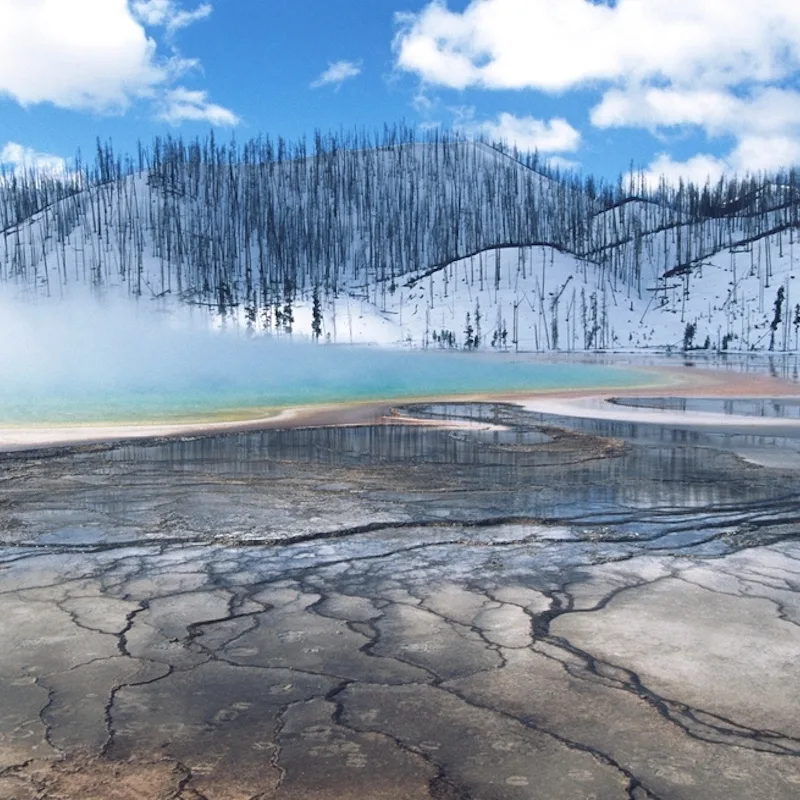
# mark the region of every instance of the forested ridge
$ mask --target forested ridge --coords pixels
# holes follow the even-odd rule
[[[91,164],[77,161],[67,173],[5,172],[0,178],[0,281],[44,295],[59,296],[72,284],[119,288],[136,297],[173,297],[226,315],[236,309],[252,322],[268,311],[271,325],[291,327],[292,304],[299,298],[314,298],[316,322],[323,301],[357,291],[383,305],[399,286],[414,287],[460,259],[511,249],[543,247],[574,258],[586,281],[590,270],[594,287],[665,306],[689,291],[693,280],[715,253],[748,253],[763,289],[769,289],[775,268],[772,261],[794,245],[798,223],[800,181],[794,168],[775,174],[725,178],[702,186],[682,182],[652,187],[636,172],[611,183],[553,170],[537,156],[435,130],[423,133],[398,125],[376,135],[363,132],[317,133],[312,140],[292,143],[264,136],[244,143],[158,138],[132,155],[116,154],[110,143],[99,143]],[[480,261],[480,288],[501,286],[501,258]],[[541,276],[539,315],[555,314],[552,290],[545,299],[545,274]],[[612,344],[584,338],[586,347]]]

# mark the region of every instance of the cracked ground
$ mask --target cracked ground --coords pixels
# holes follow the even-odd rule
[[[0,459],[0,799],[156,800],[467,798],[776,800],[800,797],[800,483],[797,470],[755,466],[740,459],[741,436],[574,422],[538,418],[505,404],[410,407],[402,413],[470,422],[464,429],[384,425],[289,430],[12,455]],[[797,454],[800,443],[781,432],[755,445]]]

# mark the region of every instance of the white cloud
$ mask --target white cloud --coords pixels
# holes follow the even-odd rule
[[[753,133],[765,134],[800,130],[800,92],[780,88],[769,87],[754,90],[742,96],[729,91],[706,89],[645,88],[625,90],[612,89],[606,93],[599,104],[590,112],[593,125],[603,128],[634,125],[654,129],[664,127],[691,125],[701,126],[710,135]]]
[[[739,142],[730,155],[729,160],[736,172],[771,171],[794,164],[800,164],[800,137],[773,135],[760,136],[756,135],[749,135],[741,138]]]
[[[685,161],[674,161],[667,153],[661,153],[642,173],[647,186],[652,189],[657,189],[663,180],[668,184],[676,184],[681,180],[702,186],[708,181],[714,184],[724,173],[732,171],[731,166],[727,161],[708,154],[699,154]]]
[[[480,132],[493,141],[499,141],[516,146],[519,150],[530,151],[537,150],[544,153],[569,152],[576,150],[580,146],[581,134],[562,118],[556,118],[546,121],[529,116],[519,117],[504,112],[498,115],[497,120],[461,125],[462,129],[471,129],[467,132]]]
[[[168,78],[168,70],[157,62],[155,43],[132,16],[125,0],[0,0],[0,92],[7,94],[23,105],[47,102],[66,108],[109,110],[124,108],[132,98],[148,95]]]
[[[46,102],[62,108],[105,113],[123,113],[134,101],[146,99],[163,106],[165,93],[171,92],[177,77],[200,64],[197,60],[184,58],[170,48],[169,55],[163,55],[155,38],[145,28],[161,28],[169,34],[208,15],[212,8],[207,2],[190,11],[182,9],[175,0],[134,0],[131,6],[128,0],[0,0],[0,96],[5,94],[25,107]]]
[[[710,137],[729,136],[736,142],[725,160],[701,154],[686,162],[675,162],[663,153],[650,168],[698,170],[726,168],[747,171],[800,162],[800,92],[787,88],[800,74],[800,4],[795,0],[570,0],[471,0],[463,11],[450,11],[442,0],[435,0],[418,13],[397,16],[398,31],[394,44],[398,68],[419,75],[423,86],[439,85],[455,89],[531,89],[554,93],[591,89],[601,93],[600,102],[590,111],[592,125],[602,128],[640,127],[656,132],[685,125],[701,129]]]
[[[412,107],[420,114],[427,114],[431,113],[437,104],[437,100],[431,97],[428,92],[426,92],[424,86],[420,86],[411,103]]]
[[[721,91],[660,89],[653,88],[639,91],[609,91],[591,113],[592,123],[600,127],[616,127],[635,125],[652,129],[689,125],[701,126],[711,136],[729,135],[735,138],[737,144],[724,159],[714,159],[716,166],[723,165],[728,171],[741,173],[773,170],[800,162],[800,92],[776,88],[761,89],[743,97]],[[699,155],[689,162],[683,162],[688,176],[696,174],[696,167],[705,165],[707,156]],[[681,163],[669,160],[667,172],[674,176]],[[667,163],[658,160],[647,169],[659,168]]]
[[[343,60],[329,64],[328,68],[315,80],[310,84],[311,88],[319,88],[328,85],[336,85],[337,90],[344,81],[358,76],[361,72],[361,63]]]
[[[654,129],[662,126],[701,125],[711,132],[718,133],[728,128],[740,103],[734,95],[722,91],[697,89],[683,90],[643,87],[639,89],[628,90],[612,89],[605,93],[600,103],[591,110],[591,124],[601,128],[636,126]]]
[[[396,20],[400,28],[394,42],[394,47],[398,55],[398,64],[401,68],[418,73],[426,82],[439,84],[452,88],[462,89],[479,81],[478,71],[473,62],[471,48],[468,43],[469,35],[469,24],[461,15],[450,12],[436,1],[418,15],[408,13],[396,14]],[[467,52],[460,52],[462,45]]]
[[[549,91],[561,91],[599,81],[661,80],[688,85],[700,82],[721,85],[750,81],[772,81],[788,76],[800,63],[800,4],[793,0],[618,0],[615,5],[581,0],[472,0],[463,12],[450,11],[442,2],[432,2],[418,14],[399,14],[395,47],[399,67],[419,74],[426,81],[456,88],[471,86],[504,89],[534,88]]]
[[[10,167],[16,174],[24,174],[31,170],[39,174],[46,174],[56,176],[66,174],[66,161],[59,156],[38,152],[32,148],[13,142],[8,142],[0,151],[0,167]]]
[[[213,7],[208,3],[204,3],[191,11],[182,10],[173,0],[135,0],[132,4],[133,12],[145,25],[153,27],[162,26],[166,28],[168,32],[172,33],[193,23],[206,18],[212,13]]]
[[[180,87],[167,91],[163,99],[163,107],[158,115],[159,119],[176,125],[184,121],[207,122],[213,125],[224,126],[236,126],[240,121],[236,114],[226,108],[209,102],[207,92]]]
[[[663,179],[669,184],[677,184],[681,178],[686,182],[690,181],[701,186],[708,181],[714,183],[724,174],[743,174],[761,171],[773,171],[794,164],[800,163],[800,141],[790,137],[772,136],[745,136],[727,157],[721,158],[708,154],[699,154],[684,161],[674,161],[667,153],[661,153],[642,173],[648,187],[657,188]]]
[[[546,159],[546,164],[550,167],[559,169],[561,172],[577,170],[580,168],[580,164],[577,160],[569,159],[559,156],[548,156]]]

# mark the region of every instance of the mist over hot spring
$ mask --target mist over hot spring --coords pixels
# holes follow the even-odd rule
[[[312,343],[307,340],[248,334],[237,328],[214,330],[204,313],[191,314],[187,309],[161,311],[131,300],[77,296],[61,301],[22,301],[0,294],[0,423],[196,418],[227,414],[247,416],[247,412],[295,404],[446,395],[483,391],[631,383],[630,373],[587,365],[530,364],[508,355],[502,358],[452,353],[409,351]]]

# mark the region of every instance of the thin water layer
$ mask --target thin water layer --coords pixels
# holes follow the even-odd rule
[[[702,398],[680,397],[617,397],[610,400],[615,405],[638,408],[649,408],[687,412],[715,413],[720,414],[782,419],[800,419],[800,398]]]
[[[746,461],[762,466],[800,470],[800,429],[791,413],[759,416],[740,412],[720,413],[721,420],[715,424],[713,417],[705,417],[700,424],[692,415],[690,406],[696,406],[695,410],[708,410],[701,407],[705,398],[694,398],[687,405],[686,419],[672,416],[667,424],[652,420],[642,422],[623,419],[582,417],[533,412],[532,416],[539,424],[560,426],[568,429],[605,437],[617,437],[630,442],[711,448],[729,451]],[[684,398],[646,398],[641,406],[636,402],[639,398],[615,398],[612,402],[618,406],[669,408],[674,404],[680,410]],[[743,398],[709,399],[711,408],[729,403],[736,409],[757,408],[763,403],[768,406],[772,401]],[[738,424],[728,424],[726,418],[742,417]],[[758,427],[748,422],[748,417],[758,417]],[[791,409],[796,401],[781,399]]]
[[[800,352],[748,353],[741,353],[705,351],[690,351],[690,352],[672,356],[688,366],[716,369],[734,374],[748,374],[763,375],[789,382],[797,383],[800,379]]]
[[[598,364],[637,365],[641,367],[651,366],[709,370],[729,373],[733,376],[761,376],[781,380],[788,384],[800,382],[800,352],[739,352],[698,349],[686,351],[658,351],[650,352],[639,350],[623,353],[597,353],[592,355],[593,362]],[[570,358],[570,354],[559,353],[559,360]],[[587,358],[587,355],[574,354],[574,357]]]

